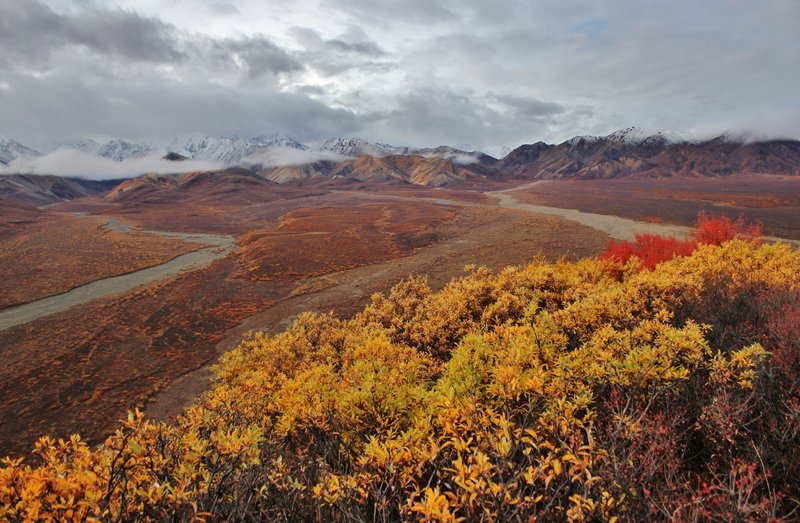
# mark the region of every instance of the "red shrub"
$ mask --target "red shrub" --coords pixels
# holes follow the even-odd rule
[[[742,216],[735,221],[727,216],[719,216],[715,217],[709,216],[701,211],[698,215],[696,226],[696,230],[692,236],[699,243],[715,245],[719,245],[727,241],[734,239],[743,239],[755,241],[759,240],[762,233],[763,226],[760,224],[754,224],[746,225]]]
[[[635,242],[611,240],[606,249],[601,255],[601,259],[614,259],[624,263],[634,256],[640,259],[644,267],[651,269],[661,262],[669,260],[677,256],[688,256],[695,248],[697,243],[694,239],[680,240],[674,237],[667,237],[649,234],[637,234]]]
[[[765,347],[771,351],[773,362],[789,380],[794,387],[800,387],[800,294],[790,293],[786,299],[774,304],[766,326],[767,332],[764,341]]]
[[[674,237],[668,237],[651,234],[637,234],[635,242],[610,240],[606,250],[600,255],[600,259],[613,259],[625,264],[631,257],[637,257],[642,261],[643,267],[651,269],[660,263],[671,259],[677,256],[689,256],[699,244],[707,244],[718,245],[733,239],[742,239],[759,242],[762,232],[762,224],[745,224],[742,215],[735,221],[726,216],[708,216],[702,211],[698,214],[696,229],[689,239],[681,240]]]

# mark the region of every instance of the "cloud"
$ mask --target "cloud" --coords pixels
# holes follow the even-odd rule
[[[344,52],[361,54],[369,56],[383,56],[385,54],[375,42],[361,42],[349,43],[339,39],[332,39],[327,41],[328,45],[337,50]]]
[[[446,2],[438,0],[396,0],[384,2],[376,2],[372,0],[328,0],[322,4],[327,5],[336,10],[345,10],[356,14],[360,20],[373,24],[390,24],[421,23],[426,24],[442,22],[455,23],[460,21],[463,10],[455,1],[452,6]]]
[[[46,155],[30,159],[18,158],[4,166],[0,166],[0,174],[26,174],[66,176],[97,180],[105,180],[129,178],[150,173],[160,173],[164,174],[216,170],[222,168],[222,164],[190,160],[179,162],[168,161],[163,159],[163,154],[156,154],[141,158],[118,162],[104,158],[89,155],[77,150],[63,148]]]
[[[244,163],[253,165],[259,164],[265,167],[291,166],[311,164],[320,161],[339,161],[347,159],[347,157],[332,152],[324,151],[301,150],[290,148],[275,147],[261,153],[246,158]]]
[[[368,131],[382,141],[420,146],[435,146],[449,144],[466,144],[473,149],[488,149],[510,144],[530,143],[546,132],[555,117],[566,117],[566,110],[558,104],[532,99],[512,99],[504,104],[498,104],[496,95],[492,93],[481,93],[468,89],[458,90],[445,86],[417,85],[392,100],[393,110],[374,114],[367,125]],[[517,111],[520,106],[531,113],[525,117]]]
[[[748,0],[633,2],[618,0],[558,0],[487,2],[483,0],[399,0],[391,3],[362,0],[298,0],[291,5],[259,0],[0,0],[0,132],[27,142],[91,135],[137,140],[196,131],[210,135],[287,133],[305,141],[320,141],[332,135],[361,135],[373,140],[420,146],[465,142],[481,149],[541,140],[557,142],[578,134],[603,134],[632,125],[652,129],[685,132],[753,126],[755,132],[800,137],[800,119],[780,117],[800,112],[795,86],[800,84],[800,38],[796,37],[800,8],[798,0],[769,0],[754,10]]]
[[[552,102],[546,102],[530,97],[525,97],[510,95],[498,95],[490,92],[488,95],[491,100],[498,102],[511,111],[512,115],[516,116],[538,120],[547,119],[565,112],[565,108],[560,104]]]
[[[302,70],[302,66],[284,50],[262,35],[257,35],[219,40],[209,40],[208,44],[215,61],[222,62],[228,61],[237,67],[243,68],[249,81],[256,81],[267,75],[277,75]]]
[[[321,140],[336,134],[357,132],[361,127],[356,115],[345,109],[333,108],[302,93],[284,92],[277,88],[246,88],[214,84],[200,79],[193,83],[175,87],[171,79],[144,71],[136,82],[127,82],[113,78],[89,82],[80,75],[63,71],[46,78],[23,76],[14,79],[10,90],[0,90],[0,125],[13,123],[13,133],[0,129],[1,133],[34,145],[50,137],[67,140],[83,137],[111,137],[131,140],[169,137],[200,132],[206,134],[252,136],[275,133],[289,134],[302,141]]]
[[[361,29],[352,27],[333,38],[327,39],[318,31],[312,28],[296,26],[289,29],[289,33],[293,40],[302,46],[303,50],[296,53],[297,58],[310,70],[315,74],[327,77],[339,76],[356,70],[355,75],[369,75],[376,74],[385,67],[391,67],[392,57],[385,51]]]
[[[232,15],[241,14],[241,12],[233,3],[227,2],[219,1],[221,2],[212,2],[208,4],[208,9],[216,15]]]
[[[70,47],[82,47],[101,55],[148,62],[167,62],[178,61],[184,58],[172,35],[171,27],[155,18],[142,16],[134,12],[115,9],[86,8],[75,14],[60,14],[38,0],[4,0],[0,5],[0,46],[3,50],[1,60],[24,67],[42,67],[50,64],[53,55]]]
[[[480,160],[478,154],[465,153],[453,150],[446,150],[440,151],[434,150],[425,152],[421,155],[426,158],[442,158],[451,160],[454,163],[458,165],[467,165],[476,163]]]

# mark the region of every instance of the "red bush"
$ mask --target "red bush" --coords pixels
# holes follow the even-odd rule
[[[727,216],[708,216],[702,211],[698,214],[696,229],[689,239],[681,240],[674,237],[668,237],[651,234],[637,234],[635,242],[610,240],[606,250],[600,255],[600,259],[613,259],[625,264],[631,257],[637,257],[642,261],[643,267],[651,269],[660,263],[671,259],[677,256],[689,256],[699,244],[719,245],[733,239],[743,239],[759,242],[762,232],[762,224],[745,224],[743,216],[733,220]]]
[[[771,309],[766,327],[767,331],[762,344],[772,353],[772,361],[783,374],[787,377],[794,388],[800,387],[800,293],[791,293],[786,299],[774,304]]]
[[[696,226],[696,230],[692,235],[695,240],[699,243],[715,245],[719,245],[727,241],[734,239],[744,239],[754,241],[759,241],[763,228],[762,224],[745,224],[743,216],[741,216],[735,221],[727,216],[718,216],[714,217],[706,215],[702,210],[698,215]]]
[[[650,234],[637,234],[635,242],[611,240],[606,249],[601,255],[601,259],[614,259],[624,263],[634,256],[640,259],[644,267],[651,269],[661,262],[669,260],[677,256],[688,256],[695,248],[697,243],[694,239],[680,240],[674,237],[667,237]]]

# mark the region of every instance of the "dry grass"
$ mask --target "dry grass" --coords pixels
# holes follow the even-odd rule
[[[200,244],[190,243],[148,234],[132,234],[104,229],[105,220],[97,217],[75,217],[70,214],[43,214],[40,218],[7,230],[0,238],[0,308],[33,301],[48,296],[65,292],[75,287],[99,279],[131,272],[163,263],[181,254],[200,248]]]
[[[634,177],[604,180],[570,181],[549,181],[540,183],[515,193],[516,198],[528,203],[559,207],[648,221],[693,225],[700,210],[712,215],[725,215],[735,218],[741,215],[749,223],[762,222],[765,234],[794,239],[800,238],[800,178],[787,176],[753,175],[737,175],[719,178],[694,178],[678,177],[657,179]]]

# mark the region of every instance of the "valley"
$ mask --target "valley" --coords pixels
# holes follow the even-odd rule
[[[610,166],[604,151],[626,149],[631,156],[654,146],[611,138],[586,153],[587,139],[527,159],[538,171],[520,167],[525,146],[500,161],[486,156],[465,165],[446,157],[454,152],[438,150],[440,157],[356,141],[332,141],[330,154],[357,156],[311,164],[268,169],[232,167],[214,171],[146,175],[113,183],[14,175],[0,179],[0,271],[4,293],[0,305],[0,355],[6,363],[0,374],[0,453],[24,456],[42,433],[62,437],[79,431],[90,444],[102,441],[128,409],[139,408],[155,419],[171,419],[211,385],[211,366],[250,330],[281,332],[302,312],[332,312],[344,318],[360,310],[374,293],[384,292],[409,275],[424,275],[436,291],[471,265],[498,269],[535,260],[579,259],[600,254],[610,239],[631,239],[640,233],[686,236],[699,211],[763,222],[766,235],[800,239],[798,177],[749,172],[728,176],[652,176],[624,173],[610,178],[584,179],[586,161]],[[553,155],[568,152],[556,164]],[[787,162],[774,164],[785,173]]]
[[[0,522],[460,522],[800,522],[800,96],[799,0],[753,2],[426,2],[183,0],[0,0]]]
[[[427,274],[432,285],[439,288],[471,263],[495,268],[522,263],[536,256],[577,258],[598,253],[606,243],[606,235],[560,219],[500,208],[478,193],[437,191],[438,203],[423,197],[420,190],[382,192],[378,186],[367,191],[293,189],[291,197],[231,207],[192,202],[136,212],[135,221],[129,208],[109,206],[101,199],[85,199],[42,210],[45,216],[65,211],[98,213],[75,219],[98,224],[111,218],[144,230],[167,230],[214,234],[231,233],[237,237],[231,253],[207,265],[81,303],[69,308],[0,330],[0,353],[7,363],[0,376],[0,445],[5,453],[24,453],[41,433],[64,436],[79,431],[90,441],[100,441],[129,407],[137,406],[158,417],[172,416],[208,384],[208,367],[221,353],[234,347],[244,331],[255,328],[276,331],[285,327],[294,315],[307,310],[348,315],[362,306],[372,293],[384,291],[409,274]],[[175,236],[104,230],[108,233],[156,239],[198,248]],[[70,236],[75,250],[92,237]],[[0,311],[0,322],[15,310],[9,308]],[[222,213],[227,219],[211,221]],[[59,228],[50,223],[54,235]]]

